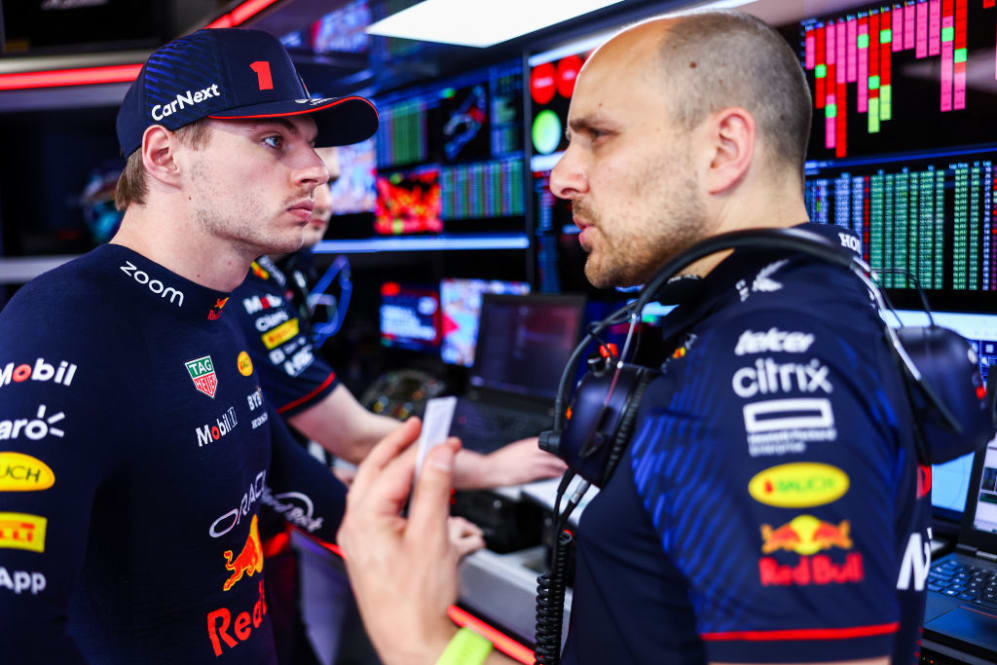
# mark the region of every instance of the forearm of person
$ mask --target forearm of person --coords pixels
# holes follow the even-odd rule
[[[363,407],[346,387],[340,384],[328,395],[310,408],[288,418],[288,422],[300,432],[336,456],[349,462],[356,464],[363,460],[374,445],[391,431],[399,426],[399,422],[389,417],[372,413]]]

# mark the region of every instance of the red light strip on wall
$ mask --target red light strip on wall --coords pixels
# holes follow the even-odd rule
[[[456,606],[452,605],[448,609],[448,616],[456,624],[461,627],[470,627],[490,641],[501,652],[525,665],[533,665],[535,661],[535,655],[533,651],[488,624]],[[311,540],[337,555],[345,559],[341,549],[336,545],[319,540],[312,537]]]
[[[0,90],[11,90],[97,84],[126,82],[134,80],[138,75],[142,65],[138,64],[121,65],[16,73],[0,74]]]
[[[0,74],[0,91],[43,88],[116,83],[129,82],[136,79],[143,63],[133,64],[16,73]],[[234,27],[242,24],[280,0],[247,0],[205,27],[210,28]]]

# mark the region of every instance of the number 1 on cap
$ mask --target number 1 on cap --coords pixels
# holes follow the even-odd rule
[[[260,90],[273,90],[273,85],[270,64],[268,61],[257,61],[250,64],[250,68],[257,74],[259,87]]]

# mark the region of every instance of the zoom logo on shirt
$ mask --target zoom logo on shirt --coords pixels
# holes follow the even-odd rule
[[[139,284],[147,286],[150,291],[164,299],[168,298],[171,303],[175,304],[179,307],[183,306],[184,294],[173,287],[167,287],[159,280],[150,278],[146,272],[139,270],[131,261],[125,261],[125,265],[120,266],[121,271],[131,277]]]

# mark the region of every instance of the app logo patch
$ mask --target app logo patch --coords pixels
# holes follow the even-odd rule
[[[850,481],[848,475],[837,467],[819,463],[792,463],[771,467],[755,475],[749,482],[748,489],[749,493],[756,501],[768,505],[786,508],[798,508],[819,506],[835,501],[847,493]]]
[[[0,587],[8,589],[17,595],[30,591],[31,595],[36,595],[45,589],[46,585],[46,579],[43,573],[32,571],[28,571],[14,570],[12,576],[5,567],[0,566]]]
[[[55,475],[48,465],[34,457],[16,452],[0,452],[0,491],[38,491],[47,489],[53,486],[55,481]]]
[[[234,559],[232,550],[227,550],[222,554],[226,560],[225,569],[232,571],[232,575],[226,580],[223,586],[223,591],[228,591],[246,575],[251,577],[256,573],[261,573],[263,569],[263,553],[258,530],[258,517],[254,515],[251,522],[249,535],[242,549]]]
[[[43,553],[45,549],[45,540],[47,524],[47,518],[31,514],[8,512],[0,512],[0,548],[7,549],[19,549]]]
[[[241,375],[248,377],[253,373],[253,365],[249,355],[245,350],[239,353],[237,360],[237,368]]]
[[[262,339],[268,351],[290,340],[299,334],[299,323],[297,317],[278,326],[262,335]]]
[[[185,362],[185,366],[197,390],[202,393],[214,399],[218,383],[217,376],[214,369],[212,358],[208,355],[189,361]]]

